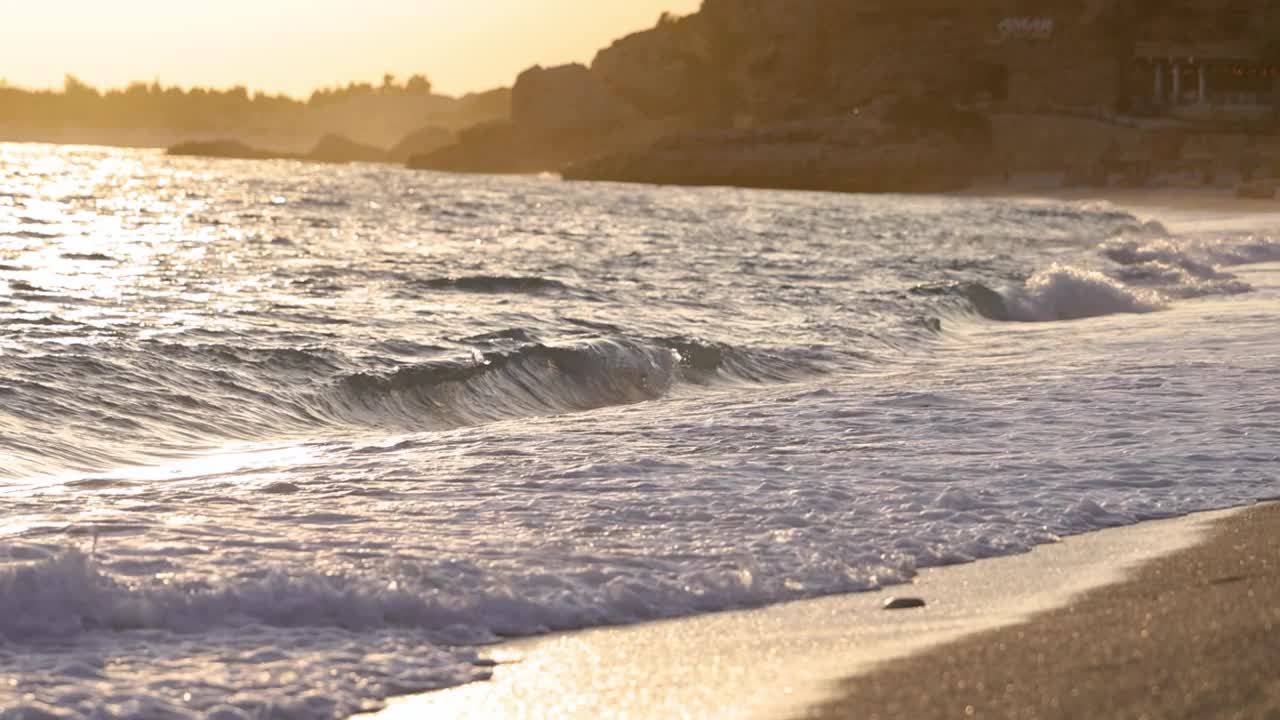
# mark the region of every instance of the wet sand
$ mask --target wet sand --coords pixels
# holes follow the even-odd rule
[[[1034,616],[1030,621],[970,636],[923,653],[887,663],[869,673],[841,682],[840,697],[800,716],[821,720],[913,718],[1147,718],[1151,720],[1219,718],[1280,718],[1280,504],[1259,505],[1220,521],[1202,543],[1145,565],[1125,581],[1087,592],[1064,607]]]
[[[889,660],[934,648],[954,640],[999,627],[1017,624],[1050,608],[1062,607],[1091,589],[1123,581],[1131,569],[1198,543],[1217,519],[1237,514],[1229,511],[1145,523],[1075,536],[1022,554],[924,570],[911,583],[876,592],[851,594],[623,627],[610,627],[510,641],[487,649],[485,657],[495,663],[492,679],[396,700],[370,720],[416,720],[421,717],[466,720],[668,720],[675,718],[727,720],[778,720],[837,697],[841,679],[853,673],[869,671]],[[887,612],[881,608],[891,594],[926,597],[929,605],[921,611]]]

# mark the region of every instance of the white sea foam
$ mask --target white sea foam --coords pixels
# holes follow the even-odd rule
[[[1146,313],[1162,309],[1167,303],[1159,293],[1149,290],[1131,288],[1099,272],[1054,264],[1048,269],[1038,272],[1026,281],[1023,287],[1010,290],[1006,295],[1005,304],[1010,319],[1021,321],[1038,322],[1070,320],[1120,313]]]

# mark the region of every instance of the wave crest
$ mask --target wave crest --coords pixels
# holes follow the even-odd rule
[[[504,293],[526,293],[531,294],[561,292],[569,292],[569,286],[557,280],[535,276],[461,276],[416,280],[412,284],[417,287],[430,290],[449,290],[462,292],[499,294]]]
[[[1164,297],[1155,291],[1131,288],[1099,272],[1055,264],[1048,269],[1038,272],[1026,281],[1023,287],[1011,289],[1004,296],[1006,319],[1025,322],[1041,322],[1080,319],[1122,313],[1146,313],[1163,309],[1166,304]]]
[[[414,426],[463,426],[513,417],[554,414],[652,400],[666,394],[678,378],[678,356],[671,349],[618,340],[602,340],[566,348],[533,343],[516,349],[479,353],[470,361],[433,362],[404,367],[388,373],[358,373],[342,378],[322,400],[334,415],[376,425],[392,422]]]

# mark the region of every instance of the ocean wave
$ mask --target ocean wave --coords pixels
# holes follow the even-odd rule
[[[1213,295],[1229,295],[1249,292],[1253,288],[1222,268],[1246,264],[1280,261],[1280,242],[1269,236],[1222,234],[1178,237],[1169,236],[1121,237],[1110,240],[1100,247],[1100,253],[1117,267],[1111,273],[1124,282],[1157,288],[1168,297],[1184,299]]]
[[[201,440],[211,447],[231,442],[255,442],[385,429],[416,431],[443,430],[520,418],[564,414],[657,400],[679,386],[781,383],[822,372],[828,359],[814,349],[746,349],[700,338],[679,336],[649,339],[606,337],[567,343],[546,343],[531,331],[516,328],[452,341],[463,348],[390,343],[387,355],[352,357],[336,349],[319,345],[273,347],[210,342],[191,343],[151,340],[126,347],[102,346],[24,360],[24,372],[43,379],[5,384],[8,395],[0,414],[23,418],[28,430],[3,442],[22,459],[22,473],[42,463],[52,472],[70,467],[88,470],[163,460]],[[93,422],[97,430],[90,438],[63,445],[58,435],[39,428]],[[31,321],[57,326],[64,321],[49,315]],[[0,467],[0,477],[8,476],[15,467]]]
[[[1182,271],[1184,275],[1200,279],[1209,279],[1218,277],[1219,273],[1212,264],[1191,255],[1183,244],[1169,238],[1160,238],[1150,241],[1127,239],[1110,241],[1102,246],[1101,251],[1104,256],[1122,266],[1145,266],[1176,268]],[[1185,278],[1178,276],[1169,276],[1168,282],[1183,282]]]
[[[9,237],[18,239],[37,240],[47,240],[60,238],[62,235],[58,233],[47,233],[29,230],[18,230],[16,231],[7,231],[0,234],[3,237]]]
[[[1115,277],[1127,284],[1159,288],[1160,292],[1171,298],[1186,299],[1216,295],[1230,295],[1248,293],[1253,287],[1229,274],[1215,272],[1207,277],[1190,272],[1184,267],[1160,261],[1149,261],[1123,266],[1112,272]]]
[[[1021,288],[1012,288],[1002,295],[1007,320],[1027,322],[1043,322],[1080,319],[1122,313],[1149,313],[1164,308],[1167,302],[1163,296],[1151,290],[1131,288],[1100,272],[1055,264],[1029,278]]]
[[[1219,233],[1181,237],[1167,236],[1142,238],[1120,237],[1107,242],[1101,248],[1103,255],[1122,266],[1145,262],[1160,262],[1181,267],[1197,277],[1212,278],[1223,275],[1220,268],[1248,264],[1280,261],[1280,239],[1271,236],[1251,234]]]
[[[721,380],[732,380],[758,384],[780,383],[823,372],[827,367],[817,352],[792,349],[787,352],[740,348],[728,344],[695,337],[674,336],[656,339],[657,344],[676,353],[679,360],[681,380],[696,384],[708,384]]]
[[[456,427],[513,418],[575,412],[653,400],[663,397],[679,384],[706,385],[721,382],[778,383],[820,371],[820,360],[807,353],[748,350],[698,338],[673,337],[645,340],[606,338],[565,345],[545,344],[528,331],[513,329],[467,339],[480,347],[471,358],[418,363],[380,372],[359,371],[342,377],[311,403],[323,408],[320,413],[336,419],[376,425],[392,423],[414,427]]]
[[[64,259],[76,261],[107,262],[115,260],[112,257],[102,253],[63,253],[60,257]]]
[[[962,298],[969,304],[970,308],[983,317],[994,320],[1005,320],[1009,319],[1004,297],[1000,293],[981,283],[975,282],[944,282],[942,283],[930,283],[913,287],[910,293],[920,296],[954,296]]]
[[[536,573],[493,576],[479,564],[457,559],[384,568],[378,573],[324,572],[291,567],[259,568],[245,577],[195,578],[176,577],[129,579],[114,575],[92,557],[75,548],[43,551],[45,558],[12,563],[0,569],[0,637],[13,643],[72,638],[85,633],[148,630],[194,633],[226,628],[336,628],[353,632],[400,627],[429,632],[439,643],[475,645],[506,637],[658,618],[834,592],[865,590],[907,580],[916,572],[911,557],[856,557],[854,562],[807,568],[806,583],[797,583],[793,577],[804,572],[729,563],[715,566],[693,565],[671,574],[617,571],[608,582],[597,582],[594,574],[565,576],[554,588],[543,585]]]
[[[911,290],[916,295],[951,295],[963,297],[979,315],[1001,321],[1042,322],[1079,319],[1121,313],[1145,313],[1163,309],[1170,300],[1248,293],[1253,288],[1222,268],[1245,264],[1280,261],[1280,241],[1269,236],[1243,235],[1170,236],[1159,223],[1146,223],[1098,245],[1097,252],[1111,264],[1107,272],[1057,263],[1032,275],[1022,285],[996,290],[980,282],[951,282],[920,285]]]
[[[1280,239],[1270,236],[1245,235],[1243,236],[1223,236],[1203,239],[1196,243],[1198,248],[1210,261],[1223,266],[1229,266],[1280,261]]]
[[[481,275],[423,279],[411,280],[411,286],[433,290],[449,290],[476,293],[533,293],[566,292],[570,290],[569,286],[557,280],[535,276],[499,276]]]
[[[317,400],[334,416],[375,425],[391,422],[413,426],[462,426],[515,417],[562,413],[651,400],[665,395],[678,379],[678,358],[672,350],[628,341],[608,340],[573,346],[526,345],[515,349],[479,353],[470,360],[421,363],[382,373],[359,372],[344,377]]]
[[[1019,286],[1012,286],[999,291],[977,282],[934,283],[913,288],[912,294],[954,296],[962,297],[974,312],[990,320],[1020,322],[1048,322],[1080,319],[1122,313],[1145,313],[1162,309],[1168,303],[1161,294],[1148,289],[1132,288],[1100,272],[1056,264],[1047,269],[1036,273]]]
[[[361,583],[350,578],[314,573],[291,575],[270,572],[239,582],[213,584],[197,581],[132,586],[104,572],[87,554],[70,548],[42,560],[14,565],[0,571],[0,636],[11,641],[71,637],[85,632],[151,629],[190,632],[255,624],[271,627],[335,627],[352,630],[393,626],[445,629],[457,623],[457,614],[431,605],[420,596],[381,582]],[[484,641],[492,636],[467,638],[469,642]]]

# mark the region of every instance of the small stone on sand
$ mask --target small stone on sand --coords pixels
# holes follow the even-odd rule
[[[926,603],[923,599],[915,597],[892,597],[887,600],[884,605],[884,610],[893,610],[908,609],[924,607]]]

